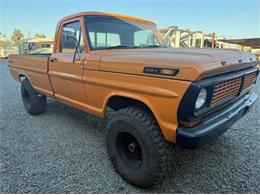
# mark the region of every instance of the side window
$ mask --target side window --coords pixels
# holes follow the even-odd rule
[[[78,44],[79,46],[79,48],[81,52],[82,52],[84,48],[84,43],[81,28],[80,22],[78,20],[77,22],[69,23],[70,24],[65,24],[62,29],[61,48],[61,52],[64,53],[70,52],[74,52]]]
[[[159,45],[159,44],[155,36],[154,36],[152,31],[150,30],[139,30],[141,31],[136,31],[134,34],[134,46],[138,46],[153,45]]]
[[[49,44],[42,44],[42,48],[50,48],[52,46]]]
[[[120,35],[115,33],[101,32],[89,32],[89,34],[90,40],[92,44],[92,48],[96,49],[99,48],[111,47],[114,46],[121,45],[120,36]]]

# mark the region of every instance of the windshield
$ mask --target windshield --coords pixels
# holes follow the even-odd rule
[[[85,26],[90,49],[94,50],[101,49],[126,48],[147,48],[166,47],[166,46],[162,38],[155,25],[151,23],[147,23],[135,21],[120,19],[114,17],[108,16],[85,16]]]

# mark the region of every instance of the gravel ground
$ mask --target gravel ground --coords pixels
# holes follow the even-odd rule
[[[48,111],[38,116],[30,116],[24,109],[20,95],[20,85],[11,78],[5,60],[0,60],[0,67],[0,158],[0,193],[260,193],[259,185],[260,181],[259,159],[260,159],[259,147],[260,131],[260,101],[258,100],[249,114],[239,121],[221,137],[197,150],[185,150],[176,147],[172,154],[174,163],[164,183],[147,190],[141,190],[130,185],[123,180],[114,171],[106,153],[103,129],[105,122],[90,115],[52,100],[48,101]],[[260,81],[255,89],[260,95]]]

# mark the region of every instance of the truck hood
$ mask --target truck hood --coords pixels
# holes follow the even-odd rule
[[[170,77],[175,79],[191,81],[199,80],[205,77],[240,69],[255,65],[256,58],[253,54],[246,52],[241,52],[237,50],[225,49],[213,49],[177,48],[176,49],[170,48],[150,48],[146,49],[142,48],[143,49],[120,49],[108,50],[101,58],[99,69],[105,71],[138,75],[145,75],[161,77]],[[174,76],[153,75],[151,74],[143,73],[144,67],[153,67],[174,68],[178,68],[179,70],[178,74]]]

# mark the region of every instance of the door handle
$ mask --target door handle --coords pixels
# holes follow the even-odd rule
[[[57,58],[53,57],[51,58],[50,59],[51,62],[56,62],[57,60]]]

